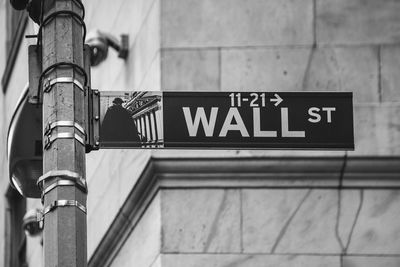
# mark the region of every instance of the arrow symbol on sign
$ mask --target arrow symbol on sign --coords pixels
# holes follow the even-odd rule
[[[273,105],[278,106],[283,100],[278,94],[274,94],[274,97],[276,98],[271,98],[270,100],[271,102],[275,102],[275,104]]]

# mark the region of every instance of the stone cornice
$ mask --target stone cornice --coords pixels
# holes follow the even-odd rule
[[[147,207],[160,189],[175,188],[324,188],[328,189],[365,188],[375,189],[400,188],[400,157],[288,157],[238,158],[151,158],[137,183],[129,195],[89,261],[89,266],[108,266],[112,261],[144,213]]]

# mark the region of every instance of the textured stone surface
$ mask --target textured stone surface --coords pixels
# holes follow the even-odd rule
[[[400,70],[400,46],[383,46],[381,49],[381,79],[382,101],[389,102],[400,101],[400,74],[399,76]]]
[[[370,44],[397,43],[400,39],[400,30],[398,26],[400,23],[399,11],[400,13],[400,2],[396,0],[318,0],[316,9],[317,13],[316,23],[317,37],[317,42],[324,44]]]
[[[162,192],[162,253],[169,253],[176,252],[183,253],[236,253],[240,252],[240,196],[238,190],[222,190],[213,189],[185,190],[166,190]]]
[[[291,220],[286,221],[280,230],[280,239],[276,242],[274,251],[278,253],[329,253],[341,253],[346,242],[342,235],[348,235],[351,229],[344,229],[346,226],[351,227],[356,214],[352,205],[348,206],[344,203],[339,206],[339,194],[337,190],[309,190],[305,198],[302,199],[297,208],[297,212],[292,214]],[[344,211],[347,209],[352,209],[349,211]]]
[[[157,52],[146,74],[145,74],[143,79],[139,82],[139,86],[136,88],[140,91],[161,91],[162,87],[161,82],[161,67],[160,69],[161,63],[160,52]]]
[[[320,266],[329,267],[340,267],[340,258],[337,256],[314,256],[292,255],[242,255],[222,254],[218,255],[214,254],[204,254],[200,255],[196,254],[186,254],[182,255],[168,254],[162,254],[162,266],[165,267],[220,267],[224,266],[228,267],[322,267]]]
[[[132,233],[126,241],[111,265],[116,267],[133,266],[148,267],[155,261],[160,251],[161,243],[160,237],[161,225],[160,195],[157,195],[149,206]]]
[[[255,189],[251,190],[243,190],[242,201],[243,225],[242,229],[243,239],[243,253],[272,253],[276,248],[277,243],[282,237],[281,235],[284,231],[285,225],[289,223],[298,210],[298,209],[308,195],[308,190],[278,190]]]
[[[162,267],[161,256],[161,254],[159,254],[156,259],[150,266],[151,267]]]
[[[305,75],[303,89],[311,91],[346,91],[353,92],[354,96],[354,102],[375,102],[379,101],[378,84],[378,49],[371,47],[327,47],[323,48],[314,49],[307,62],[300,63],[308,65]]]
[[[380,266],[389,267],[396,267],[400,266],[400,257],[389,257],[381,256],[377,257],[365,256],[353,256],[355,257],[350,256],[346,256],[344,257],[343,258],[343,262],[342,267],[376,267]]]
[[[388,104],[356,105],[354,107],[354,125],[355,147],[355,151],[349,152],[349,155],[400,155],[400,147],[399,143],[400,137],[400,119],[398,115],[400,111],[400,105],[392,104]]]
[[[289,189],[281,190],[256,189],[252,190],[243,190],[242,206],[243,212],[243,252],[248,253],[325,253],[331,254],[343,252],[347,249],[361,203],[361,193],[357,190],[319,190],[311,191],[304,189]]]
[[[221,53],[221,89],[224,91],[296,91],[302,90],[304,75],[306,71],[308,58],[310,57],[311,47],[305,47],[301,48],[259,48],[233,49],[222,49]]]
[[[219,51],[216,49],[194,49],[192,50],[163,50],[162,53],[161,67],[162,77],[162,86],[163,90],[182,91],[219,91],[219,78],[220,74],[219,65]]]
[[[357,223],[354,230],[350,244],[349,243],[348,253],[353,254],[372,254],[387,255],[394,254],[398,255],[400,250],[400,226],[398,222],[400,219],[400,213],[398,212],[400,208],[400,190],[365,190],[363,194],[363,201]]]
[[[222,49],[221,62],[221,88],[226,91],[239,90],[264,91],[349,91],[354,93],[354,102],[379,102],[378,49],[371,47],[356,48],[336,47],[325,48],[297,47],[295,48],[258,48],[236,49]]]
[[[88,210],[87,230],[88,238],[88,254],[89,258],[101,240],[102,236],[107,230],[118,212],[120,207],[125,200],[127,196],[132,189],[148,160],[149,155],[149,151],[143,152],[144,151],[131,150],[129,151],[120,149],[118,150],[110,150],[93,152],[87,155],[87,176],[89,191],[87,204]],[[95,191],[90,189],[95,187]]]
[[[278,1],[274,0],[221,0],[217,1],[211,0],[168,0],[163,2],[162,15],[162,47],[195,47],[238,46],[279,45],[311,44],[313,40],[312,22],[313,0]]]

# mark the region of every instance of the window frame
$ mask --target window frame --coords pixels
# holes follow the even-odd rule
[[[6,1],[6,38],[6,53],[7,55],[6,64],[1,80],[1,84],[3,89],[3,93],[5,93],[7,89],[8,85],[17,57],[20,46],[21,45],[25,30],[28,20],[28,13],[25,11],[20,11],[13,9],[9,1]]]
[[[26,198],[22,197],[17,191],[9,186],[9,187],[5,195],[5,204],[6,202],[4,221],[5,219],[5,225],[4,232],[5,230],[4,263],[4,267],[23,267],[27,266],[26,258],[27,254],[26,243],[26,236],[23,227],[23,218],[26,212],[27,204]]]

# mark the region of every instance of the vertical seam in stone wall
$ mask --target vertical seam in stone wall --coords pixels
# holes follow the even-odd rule
[[[239,189],[239,194],[240,208],[239,212],[240,212],[239,216],[240,214],[240,253],[242,253],[244,252],[243,241],[243,208],[243,189]]]
[[[317,13],[316,0],[313,0],[313,19],[312,24],[313,44],[312,44],[310,53],[308,59],[306,63],[306,66],[302,82],[302,91],[303,91],[307,90],[307,86],[309,82],[308,80],[311,67],[315,52],[317,48],[317,18],[316,20]]]
[[[218,73],[219,71],[218,76],[218,87],[219,85],[218,91],[222,91],[222,49],[220,46],[218,49]],[[232,89],[227,89],[230,90]]]
[[[162,91],[163,91],[164,84],[163,81],[163,77],[164,75],[162,66],[164,53],[163,52],[163,41],[164,43],[163,35],[164,31],[163,27],[164,23],[163,18],[164,4],[165,0],[158,0],[160,1],[159,8],[159,52],[160,56],[159,69],[160,73],[159,82],[160,82],[159,86],[160,86],[159,90]]]
[[[344,173],[346,168],[347,160],[347,150],[344,155],[343,162],[340,173],[338,189],[337,188],[338,195],[337,210],[335,226],[335,237],[337,240],[340,246],[341,250],[341,256],[345,251],[345,246],[339,234],[339,227],[340,221],[341,207],[342,203],[341,202],[342,194],[342,190]]]
[[[379,103],[383,102],[382,101],[382,45],[379,45],[378,48],[377,56],[378,56],[378,90]]]
[[[308,80],[311,67],[313,59],[315,54],[316,48],[316,44],[314,43],[311,48],[310,54],[307,61],[305,70],[302,83],[302,91],[306,91],[308,89],[306,88],[309,82],[309,80]]]
[[[294,218],[295,216],[311,193],[313,189],[311,188],[310,188],[298,205],[294,211],[280,231],[277,238],[275,243],[272,248],[270,253],[274,255],[275,251],[283,237],[287,230],[290,224]]]
[[[313,27],[312,25],[313,29],[313,43],[315,47],[317,43],[317,5],[316,1],[318,0],[313,0]]]
[[[360,189],[362,190],[359,190],[360,195],[360,199],[359,206],[357,210],[353,224],[350,231],[348,240],[345,247],[345,253],[347,253],[347,251],[351,242],[352,236],[356,225],[358,221],[359,216],[363,205],[364,199],[364,190]]]
[[[207,237],[204,243],[204,248],[203,252],[205,253],[208,252],[214,237],[215,237],[218,230],[219,222],[225,208],[226,208],[227,202],[229,196],[230,190],[225,189],[223,193],[222,199],[220,204],[217,209],[214,220],[211,224],[209,232]]]
[[[150,90],[154,90],[154,88],[142,88],[143,83],[145,82],[149,74],[153,64],[154,64],[158,56],[160,55],[160,62],[161,60],[161,52],[160,54],[161,48],[159,48],[157,52],[156,52],[151,60],[151,62],[148,67],[143,76],[141,80],[138,84],[138,88],[135,88],[143,91],[146,90],[146,91]],[[161,63],[160,64],[161,66]]]
[[[164,85],[165,87],[164,82],[165,78],[164,77],[164,58],[166,53],[165,48],[160,47],[160,90],[163,91],[165,90]]]

